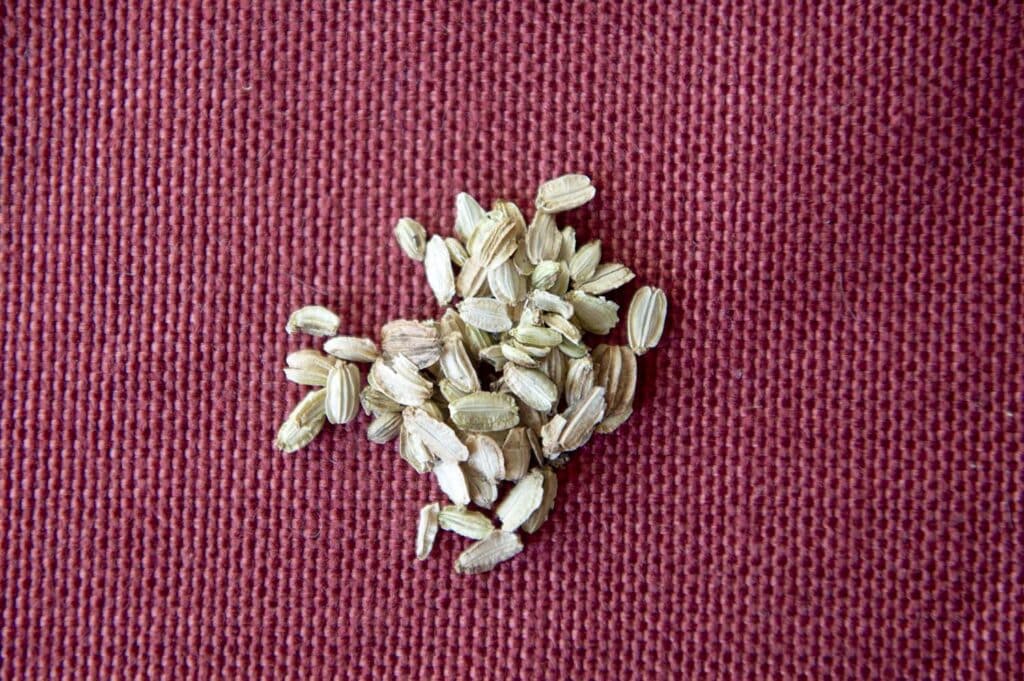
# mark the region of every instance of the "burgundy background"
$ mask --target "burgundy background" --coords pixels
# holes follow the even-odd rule
[[[326,3],[5,3],[3,61],[2,412],[2,672],[4,677],[254,676],[469,679],[734,677],[959,678],[1021,673],[1024,623],[1022,553],[1022,168],[1024,112],[1021,4],[1011,2],[545,3]],[[440,493],[386,448],[365,441],[365,417],[292,456],[272,451],[273,430],[303,390],[282,380],[283,356],[304,343],[282,332],[288,311],[307,302],[338,307],[348,333],[370,334],[391,317],[438,314],[418,265],[404,258],[389,237],[395,219],[407,213],[447,235],[458,190],[529,203],[540,180],[568,171],[588,172],[600,190],[595,203],[568,216],[583,239],[602,238],[605,253],[668,291],[672,316],[661,347],[641,359],[641,393],[634,418],[613,436],[595,439],[562,474],[556,512],[520,558],[486,577],[456,577],[450,567],[463,542],[445,535],[428,563],[411,559],[416,511]]]

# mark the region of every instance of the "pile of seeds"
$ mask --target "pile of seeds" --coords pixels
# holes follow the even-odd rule
[[[424,263],[427,281],[444,313],[437,321],[394,320],[381,327],[380,348],[371,339],[338,335],[339,315],[319,306],[304,307],[291,314],[286,332],[330,337],[321,350],[303,349],[287,355],[285,373],[288,380],[315,388],[296,405],[277,433],[276,447],[293,453],[311,442],[327,422],[340,425],[354,420],[360,407],[371,417],[367,437],[378,444],[397,440],[398,454],[419,473],[431,473],[451,504],[431,503],[420,510],[415,552],[419,560],[429,556],[439,528],[475,540],[455,561],[457,573],[482,573],[523,550],[518,530],[533,534],[552,511],[557,488],[556,470],[595,433],[611,433],[631,415],[637,380],[637,357],[659,343],[668,305],[662,290],[644,286],[635,293],[628,312],[628,347],[600,344],[590,351],[584,334],[607,335],[618,322],[618,305],[603,296],[634,279],[634,273],[619,263],[602,263],[600,240],[577,247],[573,227],[557,228],[554,215],[585,205],[597,192],[586,175],[572,174],[546,182],[538,190],[535,215],[528,226],[516,204],[498,199],[487,212],[466,192],[456,196],[455,237],[430,236],[414,219],[402,218],[394,230],[399,246],[409,257]],[[356,363],[370,364],[364,386]],[[447,307],[458,294],[463,299],[453,308]]]

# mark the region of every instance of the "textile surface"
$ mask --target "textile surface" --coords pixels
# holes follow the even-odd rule
[[[1021,319],[1024,98],[1021,4],[1013,2],[410,2],[86,3],[7,2],[3,13],[0,463],[3,678],[341,677],[375,679],[972,678],[1021,674],[1024,624]],[[670,321],[660,347],[640,359],[640,393],[633,418],[612,436],[594,438],[561,474],[556,511],[518,559],[483,577],[454,576],[451,563],[467,541],[445,534],[428,562],[412,560],[417,510],[441,494],[386,447],[365,440],[366,419],[330,430],[306,450],[286,456],[271,449],[275,428],[304,390],[283,380],[284,354],[309,342],[282,330],[292,308],[317,302],[341,311],[345,332],[372,335],[390,318],[438,315],[419,265],[400,254],[390,230],[402,214],[450,235],[457,191],[530,205],[538,182],[568,171],[587,172],[598,188],[596,201],[562,220],[639,275],[616,299],[625,305],[638,284],[660,285],[671,300]]]

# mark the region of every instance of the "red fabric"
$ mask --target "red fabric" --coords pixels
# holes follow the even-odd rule
[[[1020,5],[1014,2],[528,3],[310,2],[13,3],[4,12],[2,95],[2,387],[2,676],[95,678],[229,676],[462,679],[752,677],[949,678],[1020,675],[1022,668],[1022,244],[1024,100]],[[563,473],[556,511],[518,559],[483,577],[456,577],[451,562],[465,542],[445,535],[428,563],[411,558],[417,508],[440,493],[386,447],[367,443],[364,418],[292,456],[272,451],[273,430],[303,390],[282,380],[282,357],[304,342],[282,331],[290,309],[313,302],[338,308],[347,332],[369,335],[391,317],[437,315],[419,266],[401,255],[389,233],[402,214],[449,234],[456,191],[529,203],[538,182],[569,170],[591,174],[598,199],[566,220],[638,274],[637,281],[666,288],[672,315],[660,348],[640,360],[641,392],[634,416],[616,435],[594,439]]]

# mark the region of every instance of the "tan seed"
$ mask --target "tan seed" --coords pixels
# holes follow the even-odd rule
[[[399,219],[394,230],[395,237],[402,251],[409,257],[417,261],[423,261],[426,244],[426,232],[422,225],[411,218],[404,217]]]
[[[538,210],[554,214],[574,209],[583,205],[591,200],[596,195],[596,190],[592,184],[590,178],[581,174],[567,174],[545,182],[539,187],[536,205]]]
[[[440,510],[438,520],[440,528],[470,539],[482,539],[490,535],[494,528],[490,519],[480,512],[469,510],[462,506],[447,505]]]
[[[433,547],[438,530],[439,524],[439,519],[440,505],[436,502],[422,507],[419,514],[415,551],[417,560],[423,560],[427,558]]]
[[[459,462],[464,461],[469,457],[469,452],[466,446],[458,437],[454,430],[444,422],[433,417],[423,409],[407,408],[403,413],[404,424],[411,434],[416,436],[433,455],[445,462]]]
[[[334,336],[337,332],[340,320],[337,314],[321,306],[305,306],[293,312],[286,325],[286,331],[289,335],[297,333],[303,333],[316,336]]]
[[[476,392],[449,403],[449,412],[452,422],[460,429],[472,432],[484,432],[504,430],[516,426],[519,420],[518,409],[512,396],[491,392]]]
[[[567,294],[567,299],[573,304],[575,311],[574,321],[586,331],[600,335],[607,335],[618,322],[618,304],[599,296],[595,296],[579,291],[572,291]]]
[[[380,444],[384,444],[393,440],[399,436],[402,423],[401,414],[392,412],[390,413],[385,413],[375,418],[368,427],[367,434],[367,438],[371,441]]]
[[[438,235],[433,235],[426,246],[426,251],[424,262],[427,281],[439,305],[447,305],[455,295],[455,279],[450,255],[443,238]]]
[[[589,280],[593,275],[600,261],[601,253],[601,240],[594,240],[586,244],[577,250],[569,261],[569,268],[572,281],[578,284]]]
[[[371,339],[351,336],[336,336],[324,342],[324,351],[333,356],[347,361],[372,363],[380,356],[376,345]]]
[[[455,231],[462,243],[468,243],[476,229],[478,223],[483,219],[485,212],[478,202],[468,193],[463,192],[458,194],[455,201],[456,212]]]
[[[626,267],[618,263],[605,263],[598,266],[592,277],[585,282],[577,286],[578,290],[597,295],[606,293],[621,287],[633,279],[636,275]]]
[[[656,346],[660,340],[663,332],[667,313],[667,302],[665,294],[661,289],[646,286],[638,289],[633,298],[629,310],[627,320],[627,328],[630,348],[638,355],[642,355],[651,348]]]
[[[495,513],[502,523],[502,530],[508,532],[514,531],[521,526],[540,505],[543,498],[544,475],[538,470],[533,470],[521,479],[508,493],[497,507]]]
[[[341,362],[332,369],[326,381],[325,414],[328,421],[333,424],[344,424],[349,422],[357,416],[359,405],[359,373],[357,368],[352,364]]]
[[[496,333],[507,331],[512,328],[512,322],[509,316],[507,306],[494,298],[468,297],[456,305],[460,316],[465,323],[487,332]]]
[[[454,504],[464,506],[470,503],[471,499],[468,484],[463,469],[456,461],[440,461],[433,469],[434,477],[440,489]]]
[[[597,425],[604,417],[606,404],[604,399],[605,389],[595,386],[585,397],[566,410],[563,414],[566,424],[559,437],[559,445],[562,451],[571,451],[578,448],[588,441]]]
[[[426,448],[421,441],[406,428],[404,424],[400,430],[398,449],[400,457],[408,463],[420,474],[431,471],[437,460]]]
[[[389,359],[402,355],[414,363],[417,369],[423,369],[437,362],[441,353],[441,340],[437,326],[434,322],[424,322],[400,319],[389,322],[381,328],[381,342],[384,358]]]
[[[461,268],[469,258],[468,252],[463,244],[458,240],[452,237],[445,237],[444,241],[449,253],[450,261]]]
[[[531,450],[525,427],[517,427],[509,430],[502,447],[505,474],[504,479],[514,481],[521,479],[526,473],[529,467]]]
[[[526,233],[525,245],[527,257],[531,263],[536,264],[545,260],[557,260],[561,249],[561,236],[558,231],[554,216],[543,211],[537,211]]]
[[[543,478],[543,495],[542,500],[539,506],[521,526],[524,532],[533,534],[544,523],[552,510],[558,486],[556,473],[548,467],[540,468]]]
[[[507,364],[504,370],[505,385],[521,400],[529,406],[541,412],[549,412],[556,403],[558,398],[558,390],[555,384],[549,377],[539,370],[526,368],[512,364]]]
[[[518,536],[514,533],[495,531],[485,538],[473,544],[461,553],[455,564],[455,571],[460,574],[477,574],[489,571],[499,564],[514,557],[522,551],[523,546]]]

